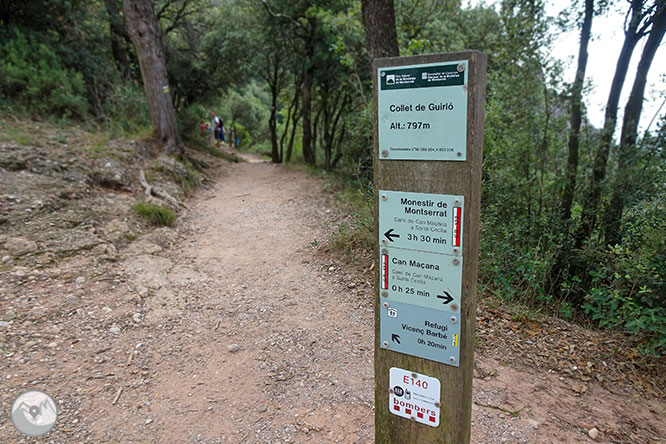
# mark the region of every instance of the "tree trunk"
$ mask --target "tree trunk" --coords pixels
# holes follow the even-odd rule
[[[365,31],[367,52],[371,63],[375,58],[399,56],[399,49],[395,21],[394,3],[393,0],[362,0],[362,11]]]
[[[630,169],[635,156],[638,125],[641,113],[648,73],[657,50],[666,32],[666,1],[661,0],[653,19],[652,28],[642,53],[638,66],[636,76],[624,113],[622,131],[618,153],[618,167],[610,204],[604,219],[605,225],[605,240],[607,245],[615,245],[620,243],[622,239],[621,225],[623,212],[626,198],[631,196],[632,192],[631,173]]]
[[[321,115],[324,108],[322,104],[318,110],[313,120],[312,121],[312,141],[314,147],[316,147],[318,142],[321,142],[318,131]],[[321,145],[321,143],[318,144]],[[320,95],[321,97],[321,92]]]
[[[574,236],[576,249],[580,249],[583,243],[590,237],[596,221],[599,206],[601,199],[601,188],[606,175],[606,170],[610,148],[616,125],[619,100],[631,57],[636,45],[642,36],[639,26],[644,17],[643,6],[644,0],[631,0],[631,17],[628,28],[625,32],[625,37],[621,51],[616,64],[616,68],[605,110],[605,120],[595,158],[588,192],[583,202],[584,207],[581,216],[581,222]]]
[[[287,161],[289,160],[285,157],[284,148],[286,137],[289,131],[292,120],[292,115],[298,111],[298,105],[297,101],[299,96],[297,90],[296,90],[288,109],[287,118],[286,116],[284,128],[280,138],[279,144],[280,150],[280,156],[283,161],[286,159]],[[290,153],[288,152],[288,153],[290,157]]]
[[[117,68],[123,80],[129,79],[130,75],[130,63],[124,48],[125,41],[129,39],[124,23],[124,19],[121,15],[121,6],[119,0],[104,0],[105,5],[109,20],[109,26],[112,54]]]
[[[279,56],[276,54],[271,61],[272,63],[272,71],[269,75],[269,84],[271,92],[271,109],[269,121],[269,125],[271,141],[271,159],[273,163],[281,163],[282,159],[279,151],[277,129],[277,102],[281,87],[280,76],[280,69],[279,65],[280,61]]]
[[[279,150],[277,132],[277,121],[276,117],[277,113],[277,94],[272,90],[272,96],[271,109],[269,121],[269,127],[271,136],[271,159],[272,163],[281,163],[281,160]]]
[[[579,140],[581,121],[582,120],[581,113],[582,92],[585,76],[588,55],[587,51],[591,33],[592,20],[594,12],[594,0],[585,0],[585,13],[581,31],[581,37],[578,58],[578,63],[575,78],[572,89],[571,98],[571,111],[568,144],[568,156],[566,172],[566,180],[565,187],[562,199],[561,212],[561,218],[564,223],[570,219],[572,206],[576,183],[576,178],[578,166]]]
[[[129,33],[138,57],[151,120],[164,147],[166,153],[183,155],[184,147],[179,137],[175,112],[169,91],[168,82],[164,52],[162,48],[161,30],[158,25],[156,16],[150,0],[123,0],[123,8]]]
[[[306,52],[306,64],[303,80],[302,95],[303,105],[302,116],[303,120],[302,127],[302,149],[305,162],[312,165],[316,165],[316,155],[313,142],[311,122],[312,90],[314,79],[314,29],[311,29],[312,34],[306,42],[307,47]]]
[[[299,110],[299,97],[298,93],[299,87],[296,87],[294,94],[296,95],[295,100],[295,107],[294,111],[292,115],[292,126],[288,144],[287,149],[286,158],[286,162],[290,162],[293,150],[293,147],[299,120],[302,114],[302,110]]]
[[[565,177],[565,186],[562,197],[560,216],[564,241],[557,254],[554,263],[550,269],[548,277],[549,293],[554,294],[558,293],[566,271],[568,267],[571,250],[570,233],[570,227],[571,209],[575,192],[579,153],[580,128],[582,119],[582,93],[588,57],[587,49],[591,34],[591,28],[594,11],[594,0],[585,0],[585,10],[582,24],[577,68],[571,94],[571,110],[568,143],[568,156]]]

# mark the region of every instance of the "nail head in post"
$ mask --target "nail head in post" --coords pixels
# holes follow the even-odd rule
[[[387,243],[386,239],[382,239],[382,241],[381,241],[383,245],[386,245]]]
[[[452,323],[456,323],[457,321],[457,317],[455,316],[451,316],[450,320]]]
[[[383,70],[381,73],[381,77],[385,77],[386,74]]]
[[[458,254],[460,253],[460,249],[458,247],[454,247],[456,248],[453,248],[453,252],[454,254]]]
[[[458,206],[459,205],[461,204],[461,200],[459,198],[455,198],[454,201],[454,205]]]
[[[451,356],[449,359],[449,362],[453,364],[453,363],[457,362],[456,361],[455,357]]]
[[[458,309],[458,305],[456,304],[451,304],[451,308],[453,311],[457,311]]]
[[[382,254],[386,255],[387,253],[388,255],[388,250],[386,249],[382,249]]]
[[[465,68],[465,67],[464,63],[459,63],[457,66],[457,71],[460,72],[464,72]]]
[[[389,393],[392,394],[394,394],[394,390],[391,388],[390,390],[389,388]]]
[[[382,346],[383,344],[383,346],[388,348],[389,344],[387,341],[383,341]]]
[[[457,152],[457,157],[462,157],[462,153],[461,152]]]
[[[460,260],[458,258],[454,258],[456,259],[453,259],[453,263],[454,265],[458,265],[460,264]]]
[[[385,201],[387,200],[387,196],[386,194],[382,194],[381,197],[381,199]]]
[[[390,305],[386,302],[385,302],[382,304],[384,308],[388,308],[389,306]]]
[[[386,291],[382,291],[384,292],[381,292],[382,297],[388,297],[388,292]]]
[[[382,150],[382,152],[381,153],[383,157],[388,157],[388,151],[386,150]]]
[[[418,379],[418,374],[414,372],[413,371],[411,375],[413,379]]]
[[[434,404],[436,408],[440,408],[441,406],[442,405],[438,402],[434,402],[436,403]]]

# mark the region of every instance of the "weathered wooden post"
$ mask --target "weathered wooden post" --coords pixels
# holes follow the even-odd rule
[[[478,51],[421,56],[376,59],[373,68],[375,117],[374,142],[374,173],[378,267],[375,302],[375,420],[377,444],[467,444],[470,439],[474,328],[476,297],[486,61],[486,56]]]

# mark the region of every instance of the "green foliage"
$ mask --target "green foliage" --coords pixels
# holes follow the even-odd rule
[[[180,134],[183,139],[197,144],[203,141],[210,141],[210,131],[201,132],[200,125],[202,121],[210,127],[211,125],[210,110],[202,104],[194,104],[180,110],[177,114]]]
[[[87,104],[84,96],[85,90],[82,75],[74,70],[66,68],[45,40],[34,34],[22,32],[15,28],[8,39],[0,40],[0,98],[13,102],[14,106],[27,113],[44,118],[51,115],[66,116],[73,115],[81,118],[86,112]]]
[[[621,171],[627,176],[619,246],[604,243],[604,219],[599,217],[590,237],[577,243],[573,236],[586,205],[584,197],[599,138],[598,130],[584,123],[582,128],[577,185],[570,220],[562,221],[559,212],[567,154],[570,81],[563,74],[562,64],[550,59],[555,20],[545,15],[544,0],[500,0],[493,6],[463,7],[462,0],[395,0],[396,23],[401,55],[408,55],[476,49],[488,54],[480,256],[481,289],[510,304],[575,320],[593,320],[599,327],[619,329],[645,338],[645,352],[656,356],[666,351],[666,246],[666,149],[666,120],[628,151],[613,151],[601,197],[602,207],[608,205],[610,188],[620,170],[613,167],[621,153],[626,164]],[[311,80],[311,128],[316,162],[334,171],[326,180],[350,214],[335,225],[329,244],[356,260],[370,260],[369,252],[375,241],[372,234],[372,145],[373,122],[371,70],[366,51],[360,0],[217,0],[155,0],[163,32],[169,82],[182,136],[189,146],[220,156],[225,156],[198,127],[202,119],[209,124],[211,108],[238,134],[241,148],[270,153],[274,140],[286,152],[292,144],[291,162],[302,162],[304,78]],[[103,127],[114,137],[143,133],[150,126],[139,70],[129,42],[120,35],[122,49],[129,60],[129,67],[116,68],[109,25],[122,19],[121,15],[109,16],[104,3],[77,0],[5,2],[0,11],[0,109],[6,113],[28,113],[43,119],[83,119]],[[581,6],[573,3],[558,19],[559,29],[579,27]],[[0,134],[3,139],[40,143],[30,132],[9,129]],[[109,149],[105,139],[88,148],[87,155],[98,155]],[[188,176],[180,185],[189,190],[196,178]],[[595,2],[601,13],[610,6],[605,0]],[[297,110],[296,132],[292,136],[294,106]],[[143,213],[162,214],[162,210],[142,208]]]
[[[142,201],[135,204],[133,207],[137,214],[152,224],[159,226],[172,226],[176,219],[176,213],[169,206],[163,206],[143,201]]]
[[[218,111],[217,115],[222,116],[226,128],[230,125],[235,128],[241,139],[241,146],[248,147],[251,145],[253,140],[268,140],[268,126],[267,124],[269,112],[267,105],[269,101],[265,91],[258,84],[253,82],[237,91],[232,91],[222,102],[221,111]]]
[[[662,237],[660,244],[662,261],[617,245],[611,249],[605,263],[600,267],[600,271],[591,271],[594,286],[587,297],[582,309],[603,328],[621,328],[631,333],[647,338],[644,347],[644,352],[653,356],[663,355],[666,351],[666,297],[663,291],[666,280],[666,271],[663,267],[663,258],[666,253],[665,242]]]
[[[151,125],[148,115],[148,111],[146,99],[142,90],[134,84],[129,82],[121,82],[112,85],[105,100],[101,105],[98,111],[99,119],[105,129],[109,131],[110,135],[114,137],[131,137],[145,132]]]
[[[249,149],[253,144],[252,137],[249,131],[244,127],[246,126],[236,122],[232,124],[232,126],[238,139],[239,143],[238,147],[241,149]]]
[[[372,180],[372,151],[374,147],[372,137],[371,129],[373,124],[374,114],[373,107],[364,104],[360,104],[359,108],[345,115],[345,125],[347,129],[347,134],[342,148],[343,158],[343,164],[342,171],[351,177],[363,184],[370,184]]]
[[[374,210],[372,185],[364,185],[356,181],[350,181],[338,174],[324,174],[324,191],[333,192],[336,200],[345,213],[344,217],[334,222],[330,228],[329,240],[328,244],[332,250],[341,253],[349,263],[365,266],[369,263],[375,240],[374,233]]]

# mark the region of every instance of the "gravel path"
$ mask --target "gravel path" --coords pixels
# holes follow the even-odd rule
[[[327,238],[323,226],[333,213],[316,179],[245,156],[250,162],[232,165],[211,190],[201,191],[191,205],[189,216],[176,230],[161,229],[139,239],[123,252],[114,275],[94,280],[73,279],[86,271],[74,260],[61,267],[58,277],[16,278],[12,306],[29,314],[21,329],[10,329],[7,341],[14,341],[16,351],[4,357],[0,399],[4,412],[19,393],[31,387],[43,390],[57,398],[61,414],[55,429],[46,438],[22,440],[5,417],[0,418],[0,442],[189,443],[373,443],[373,358],[372,275],[358,275],[315,247]],[[664,443],[666,403],[659,401],[648,403],[592,385],[583,388],[560,375],[514,368],[497,356],[477,354],[472,431],[472,443],[592,443],[588,430],[599,428],[598,442]],[[35,299],[41,311],[34,315]]]

